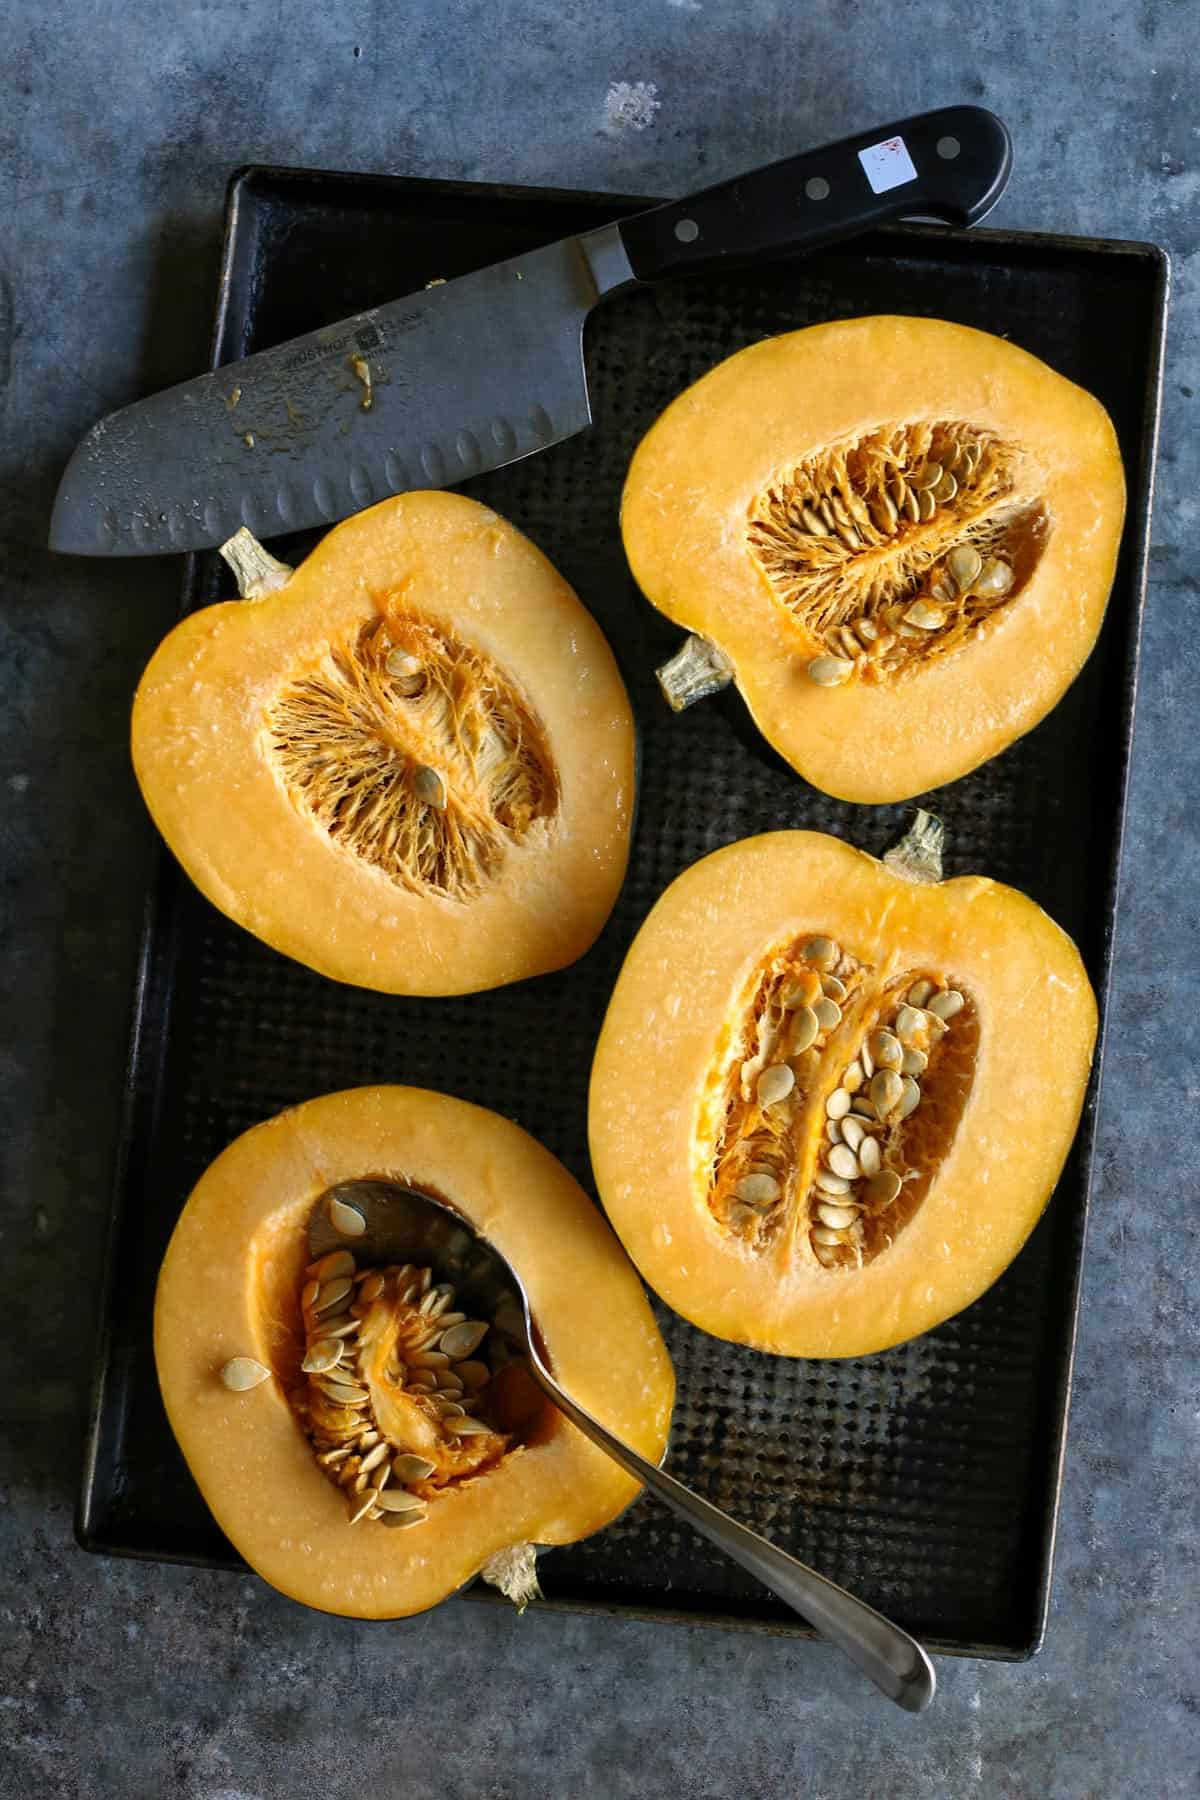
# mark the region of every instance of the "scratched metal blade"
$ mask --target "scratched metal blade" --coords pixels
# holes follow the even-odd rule
[[[587,259],[577,240],[567,240],[345,320],[139,402],[100,421],[80,443],[64,475],[53,511],[50,542],[55,550],[87,554],[136,555],[219,546],[243,523],[260,537],[331,522],[400,490],[451,485],[482,471],[510,463],[578,431],[591,422],[581,347],[583,321],[599,294]]]

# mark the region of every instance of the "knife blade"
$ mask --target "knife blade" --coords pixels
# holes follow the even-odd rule
[[[332,522],[400,490],[448,486],[528,455],[584,429],[591,421],[583,347],[584,321],[598,301],[634,285],[813,248],[899,217],[917,216],[962,226],[978,223],[999,199],[1011,168],[1011,144],[1004,124],[982,107],[947,107],[862,133],[370,310],[143,399],[99,421],[77,447],[61,479],[51,521],[50,548],[75,554],[136,555],[219,546],[244,524],[261,537]]]

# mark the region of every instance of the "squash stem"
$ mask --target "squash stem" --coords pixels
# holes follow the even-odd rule
[[[227,542],[220,546],[220,554],[236,576],[241,597],[245,599],[259,599],[287,584],[293,572],[292,567],[273,557],[244,525]]]
[[[733,677],[733,664],[717,646],[703,637],[690,635],[675,656],[655,671],[660,687],[673,711],[681,712],[697,701],[717,692],[729,684]]]
[[[945,831],[942,822],[935,816],[923,810],[918,810],[911,826],[903,838],[884,855],[883,862],[896,873],[915,882],[937,884],[943,877],[942,855]]]
[[[536,1547],[528,1542],[511,1546],[493,1554],[483,1566],[480,1572],[484,1580],[496,1588],[515,1605],[518,1613],[523,1613],[530,1600],[543,1598],[536,1574]]]

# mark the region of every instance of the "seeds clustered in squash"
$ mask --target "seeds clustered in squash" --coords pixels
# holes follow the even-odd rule
[[[505,1330],[505,1320],[478,1321],[455,1309],[453,1287],[435,1281],[432,1268],[412,1265],[360,1268],[352,1249],[334,1250],[307,1267],[299,1303],[305,1331],[304,1382],[292,1391],[292,1404],[324,1474],[346,1492],[350,1524],[369,1518],[399,1529],[419,1525],[449,1486],[487,1473],[536,1427],[545,1407],[520,1351],[520,1330]]]
[[[1050,532],[1046,509],[1023,492],[1020,449],[964,424],[942,421],[875,431],[812,456],[771,483],[756,499],[747,526],[747,546],[776,595],[813,641],[807,676],[821,686],[838,685],[856,676],[878,682],[911,675],[925,660],[959,649],[1018,595]]]

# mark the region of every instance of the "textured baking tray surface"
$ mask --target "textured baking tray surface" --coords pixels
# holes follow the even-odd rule
[[[93,1548],[213,1562],[233,1560],[176,1453],[157,1396],[150,1345],[153,1281],[184,1196],[211,1158],[239,1132],[296,1100],[359,1082],[402,1081],[440,1088],[504,1112],[546,1143],[590,1189],[585,1130],[587,1071],[607,997],[634,931],[667,882],[698,857],[745,834],[791,825],[829,829],[878,854],[904,829],[908,808],[852,808],[817,795],[767,753],[730,696],[673,719],[658,696],[652,671],[678,637],[635,593],[618,545],[620,483],[636,440],[669,398],[722,357],[766,334],[846,314],[890,310],[934,314],[1005,332],[1102,396],[1119,426],[1134,494],[1149,477],[1163,274],[1152,252],[1059,241],[917,232],[883,234],[794,264],[634,293],[600,308],[589,324],[587,351],[595,429],[523,463],[465,484],[533,537],[570,579],[607,632],[627,676],[642,735],[641,801],[628,883],[601,941],[574,969],[489,995],[437,1001],[393,999],[336,986],[265,948],[208,907],[165,857],[148,925],[115,1214],[112,1272],[79,1534]],[[1092,1103],[1081,1141],[1047,1216],[1012,1269],[980,1303],[917,1343],[861,1361],[821,1364],[763,1357],[710,1338],[657,1308],[680,1380],[670,1467],[719,1503],[944,1648],[1017,1656],[1036,1646],[1044,1619],[1083,1230]],[[217,347],[223,360],[599,220],[605,205],[575,197],[256,170],[236,183]],[[1027,889],[1079,940],[1096,983],[1104,982],[1145,546],[1132,530],[1101,644],[1083,677],[1044,726],[989,766],[933,798],[948,827],[948,873],[980,869]],[[650,1501],[641,1501],[609,1531],[543,1559],[543,1586],[553,1602],[796,1630],[795,1617]],[[186,603],[199,605],[229,589],[209,557],[194,568]],[[300,555],[312,537],[272,545]]]

